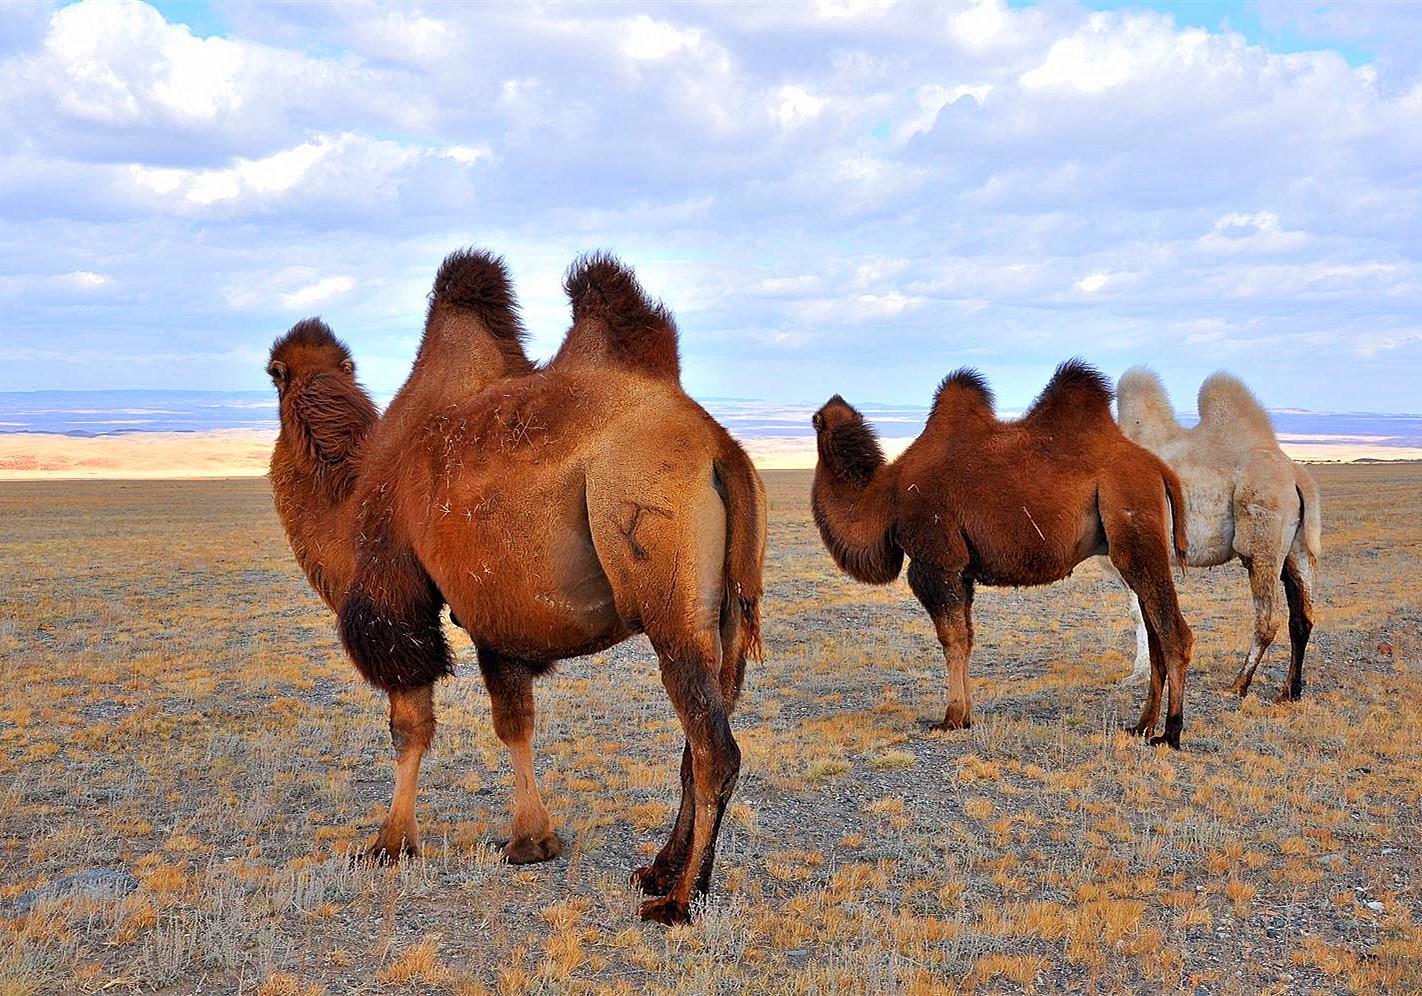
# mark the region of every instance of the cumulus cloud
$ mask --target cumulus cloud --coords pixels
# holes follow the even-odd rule
[[[1348,6],[1263,4],[1263,22],[1317,42],[1283,51],[1222,25],[1184,26],[1162,11],[982,2],[948,8],[859,0],[804,5],[614,8],[564,6],[252,5],[222,8],[229,31],[210,37],[137,0],[86,0],[63,7],[6,9],[0,56],[0,213],[12,235],[0,249],[0,285],[15,350],[31,350],[0,373],[0,387],[114,386],[138,364],[46,361],[57,328],[69,329],[74,355],[139,356],[198,329],[213,356],[242,356],[305,311],[321,310],[353,343],[377,389],[390,390],[407,367],[434,267],[457,244],[491,245],[513,265],[538,350],[554,349],[567,319],[558,278],[573,253],[602,246],[622,253],[680,316],[689,386],[704,394],[923,400],[944,371],[967,360],[1002,375],[1005,404],[1025,402],[1057,359],[1081,352],[1113,371],[1144,360],[1169,373],[1182,397],[1223,357],[1257,380],[1267,400],[1304,407],[1413,407],[1422,280],[1415,234],[1422,222],[1422,56],[1394,40],[1409,29],[1396,4]],[[261,371],[236,364],[212,375],[227,386],[260,385]],[[1351,363],[1367,374],[1360,400],[1352,378],[1326,373]]]

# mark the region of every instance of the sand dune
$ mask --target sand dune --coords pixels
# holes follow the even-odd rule
[[[266,473],[275,434],[268,430],[234,429],[199,432],[149,432],[91,437],[36,433],[0,434],[0,480],[77,479],[174,479],[260,476]],[[1284,450],[1296,459],[1319,462],[1352,462],[1360,460],[1422,460],[1422,447],[1385,446],[1386,437],[1351,436],[1307,437],[1308,442],[1281,439]],[[806,437],[759,437],[742,441],[758,466],[764,469],[801,469],[815,466],[814,440]],[[911,440],[907,438],[886,437],[882,441],[890,457],[902,451]]]

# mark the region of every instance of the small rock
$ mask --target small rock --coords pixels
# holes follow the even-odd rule
[[[1369,909],[1375,911],[1381,911],[1385,908],[1382,902],[1375,900],[1368,900],[1363,904]]]
[[[1316,861],[1332,870],[1337,871],[1341,871],[1346,868],[1346,860],[1341,854],[1335,853],[1319,856]]]
[[[14,912],[19,915],[27,914],[40,904],[71,896],[82,896],[88,898],[115,898],[128,895],[138,889],[139,881],[123,869],[92,869],[73,874],[16,896],[10,904]]]
[[[1378,654],[1385,656],[1391,656],[1394,652],[1394,648],[1392,644],[1385,641],[1378,646]]]

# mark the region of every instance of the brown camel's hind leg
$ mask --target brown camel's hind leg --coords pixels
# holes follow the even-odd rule
[[[960,573],[942,569],[924,560],[913,559],[908,570],[908,579],[911,589],[932,618],[944,654],[947,671],[947,704],[943,721],[933,726],[934,730],[954,730],[971,728],[972,722],[972,701],[968,670],[973,638],[971,611],[974,585]]]
[[[1166,518],[1144,514],[1151,501],[1160,502],[1160,496],[1116,496],[1115,502],[1104,491],[1099,500],[1110,558],[1140,603],[1146,626],[1152,665],[1151,686],[1136,733],[1143,736],[1152,733],[1158,717],[1161,685],[1168,682],[1169,697],[1164,735],[1150,739],[1152,744],[1164,743],[1179,750],[1182,729],[1185,673],[1193,642],[1192,634],[1179,610],[1177,595],[1171,573],[1173,561]]]
[[[722,816],[734,789],[740,770],[740,750],[731,732],[719,680],[719,640],[695,640],[688,646],[669,645],[653,636],[653,643],[660,659],[663,682],[684,729],[690,756],[693,794],[689,840],[679,870],[664,895],[645,901],[640,910],[642,918],[666,924],[687,922],[692,899],[706,883],[702,881],[703,868],[709,874]]]
[[[680,774],[682,794],[679,808],[668,840],[653,862],[634,871],[631,881],[644,893],[650,896],[664,896],[684,867],[687,852],[691,845],[695,807],[695,794],[690,743],[685,743],[683,751]],[[720,629],[722,648],[720,683],[723,703],[728,716],[732,714],[739,698],[746,668],[747,650],[742,641],[740,605],[735,599],[729,599],[723,607]],[[714,851],[707,851],[696,885],[696,893],[703,894],[708,890],[714,861]]]
[[[1285,561],[1282,577],[1289,608],[1289,628],[1291,648],[1290,666],[1277,701],[1282,702],[1299,700],[1304,686],[1303,665],[1306,650],[1313,626],[1313,598],[1315,577],[1311,559],[1306,551],[1299,550],[1296,545]]]
[[[534,701],[532,687],[534,669],[521,661],[504,656],[481,646],[478,651],[478,661],[491,701],[494,730],[509,752],[515,780],[512,804],[512,824],[510,838],[503,847],[504,859],[511,864],[529,864],[554,859],[562,853],[564,843],[553,829],[537,785],[533,761]]]
[[[417,854],[419,845],[418,827],[414,811],[421,760],[431,743],[435,727],[433,703],[433,684],[409,690],[396,690],[389,693],[391,738],[396,756],[395,786],[389,813],[373,844],[363,854],[364,859],[382,862],[397,861],[403,856]]]

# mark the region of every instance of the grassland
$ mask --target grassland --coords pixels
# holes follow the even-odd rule
[[[539,772],[569,849],[559,862],[516,869],[497,864],[486,844],[503,830],[510,779],[466,640],[456,634],[462,673],[438,691],[442,725],[422,783],[425,855],[396,870],[351,869],[344,856],[378,825],[391,782],[383,701],[358,682],[335,641],[331,618],[302,581],[272,512],[264,481],[0,484],[0,992],[678,992],[1408,992],[1422,990],[1422,467],[1320,467],[1326,513],[1324,592],[1302,703],[1272,706],[1286,650],[1276,645],[1243,704],[1224,693],[1250,634],[1243,570],[1191,571],[1181,595],[1196,637],[1182,754],[1147,747],[1114,731],[1139,710],[1140,690],[1117,687],[1132,648],[1124,601],[1088,566],[1052,589],[981,591],[977,602],[976,727],[944,735],[925,728],[942,714],[942,663],[930,626],[903,583],[875,590],[836,574],[807,516],[808,475],[773,472],[766,662],[754,668],[736,724],[746,766],[723,838],[713,895],[694,925],[667,930],[639,923],[627,872],[660,844],[672,804],[680,735],[644,640],[565,665],[539,685]]]

